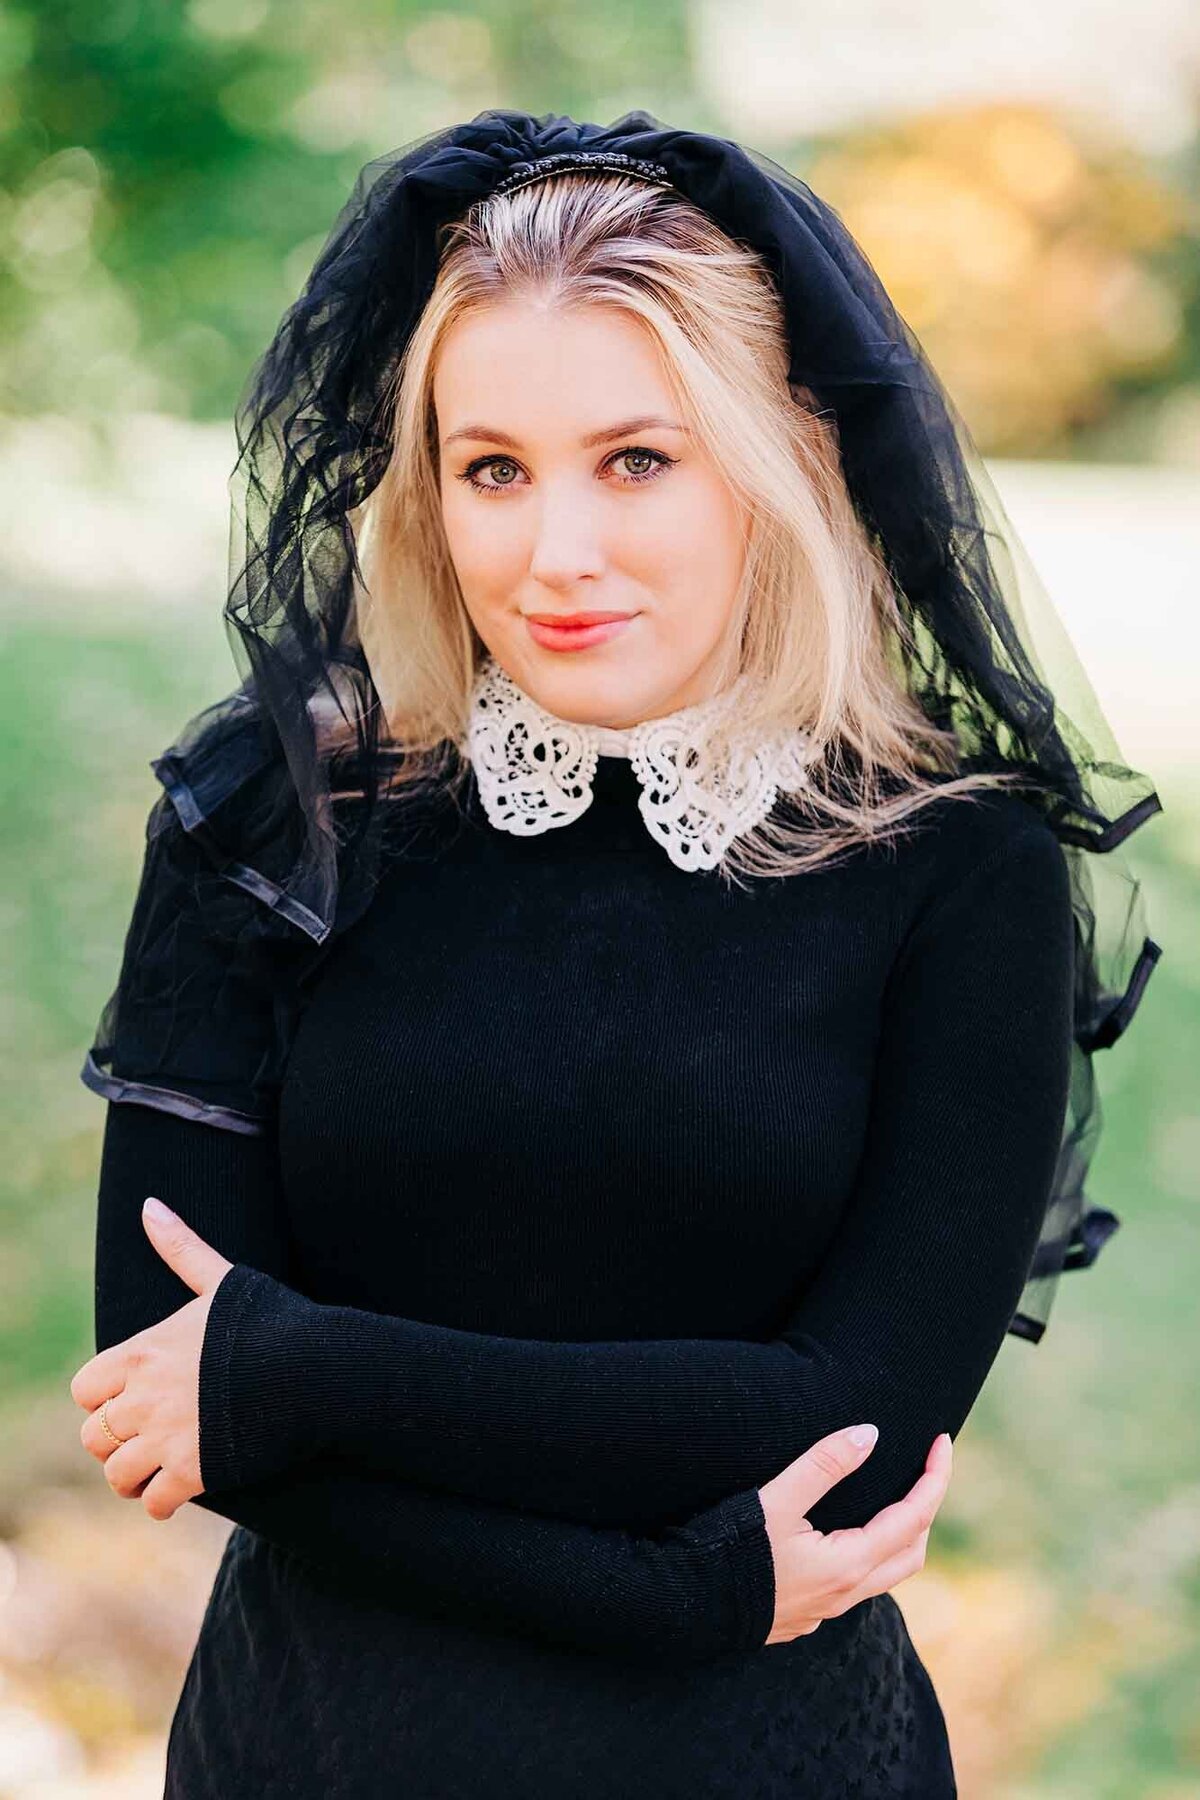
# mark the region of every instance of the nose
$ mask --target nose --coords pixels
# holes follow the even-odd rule
[[[576,484],[564,483],[556,487],[544,487],[535,527],[535,534],[530,560],[530,573],[534,579],[550,588],[570,589],[576,582],[602,574],[605,561],[597,509]]]

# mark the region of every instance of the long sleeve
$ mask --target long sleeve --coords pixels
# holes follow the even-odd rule
[[[581,1651],[684,1667],[764,1646],[774,1618],[774,1578],[771,1550],[756,1489],[735,1495],[682,1525],[652,1536],[564,1522],[434,1493],[318,1459],[257,1484],[198,1496],[195,1503],[332,1572],[348,1586],[405,1611],[497,1629]]]
[[[587,1526],[436,1493],[318,1455],[272,1477],[199,1495],[194,1502],[335,1573],[348,1584],[408,1610],[495,1627],[579,1649],[686,1665],[764,1644],[774,1616],[774,1566],[756,1489],[732,1496],[685,1524],[653,1536]],[[194,1296],[154,1250],[140,1222],[141,1201],[148,1192],[169,1192],[188,1223],[224,1254],[253,1261],[265,1273],[287,1274],[287,1234],[272,1140],[236,1134],[135,1104],[110,1104],[106,1115],[97,1215],[94,1309],[98,1350],[148,1329]]]
[[[865,1418],[881,1428],[874,1453],[812,1511],[818,1529],[861,1524],[912,1486],[937,1433],[959,1431],[1002,1344],[1033,1256],[1061,1142],[1067,1100],[1072,1022],[1073,925],[1066,862],[1049,829],[1036,824],[1007,835],[917,917],[887,982],[866,1138],[852,1193],[818,1273],[772,1341],[685,1339],[561,1343],[481,1334],[309,1300],[252,1266],[236,1266],[216,1294],[202,1379],[202,1413],[209,1420],[208,1465],[215,1487],[275,1471],[314,1449],[483,1501],[531,1506],[563,1518],[641,1528],[681,1519],[731,1493],[761,1486],[822,1435]]]

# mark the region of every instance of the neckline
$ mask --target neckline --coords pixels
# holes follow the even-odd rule
[[[620,811],[638,812],[644,830],[677,866],[687,872],[715,868],[732,840],[758,825],[772,809],[781,788],[807,781],[808,734],[799,728],[779,728],[751,742],[739,720],[737,704],[746,675],[708,699],[621,729],[562,719],[536,701],[490,656],[480,669],[473,692],[464,746],[489,823],[514,836],[535,837],[575,824],[592,806],[597,794]]]
[[[571,720],[554,713],[531,695],[490,655],[480,668],[475,692],[488,685],[500,684],[512,699],[548,729],[556,728],[566,735],[584,735],[594,745],[598,760],[622,761],[631,759],[641,735],[648,729],[657,731],[668,727],[682,731],[694,731],[720,719],[732,709],[749,681],[744,672],[717,693],[661,714],[648,716],[628,726],[618,727]]]

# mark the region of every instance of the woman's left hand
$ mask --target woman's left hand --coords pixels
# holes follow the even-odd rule
[[[198,1397],[200,1357],[207,1317],[215,1289],[233,1265],[168,1208],[160,1219],[149,1202],[142,1212],[143,1225],[157,1253],[199,1296],[157,1324],[99,1353],[79,1369],[69,1385],[72,1398],[89,1412],[80,1432],[82,1445],[102,1462],[111,1488],[123,1498],[140,1498],[149,1516],[164,1521],[188,1500],[204,1491],[200,1473]],[[120,1445],[106,1434],[98,1410],[107,1400],[106,1421]]]

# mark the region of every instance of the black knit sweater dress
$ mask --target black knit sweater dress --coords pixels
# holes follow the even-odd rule
[[[893,1596],[875,1597],[792,1642],[770,1645],[775,1573],[757,1490],[822,1434],[866,1419],[881,1429],[875,1451],[809,1515],[819,1529],[861,1524],[914,1483],[936,1434],[959,1430],[1004,1340],[1037,1239],[1065,1116],[1071,1035],[1072,927],[1067,869],[1058,843],[1034,809],[1012,794],[938,801],[897,846],[860,848],[833,868],[730,888],[713,872],[679,870],[644,828],[630,762],[603,755],[585,814],[533,838],[490,826],[471,777],[464,804],[436,809],[321,968],[292,1045],[274,1129],[248,1136],[125,1100],[108,1102],[97,1213],[97,1347],[122,1341],[195,1297],[155,1253],[139,1221],[143,1197],[158,1194],[233,1262],[208,1315],[200,1372],[202,1505],[233,1521],[170,1731],[165,1795],[178,1800],[881,1800],[956,1794],[944,1717]]]

